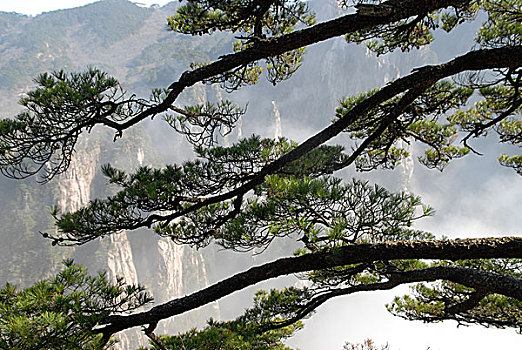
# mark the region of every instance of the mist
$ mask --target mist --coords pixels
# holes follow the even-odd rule
[[[102,198],[117,191],[100,173],[101,165],[109,162],[119,168],[131,171],[141,166],[159,167],[193,158],[194,154],[190,145],[159,116],[126,133],[121,140],[112,143],[113,134],[98,128],[84,138],[69,172],[48,184],[38,186],[33,179],[18,182],[0,177],[1,212],[0,237],[8,242],[1,252],[0,283],[10,281],[26,286],[60,269],[60,261],[68,256],[87,266],[92,273],[102,269],[109,270],[112,276],[123,275],[128,282],[140,282],[149,288],[159,303],[190,293],[255,265],[291,254],[299,245],[294,241],[274,245],[261,254],[228,252],[215,245],[197,250],[158,237],[148,229],[127,232],[73,249],[53,247],[37,231],[53,231],[50,207],[58,205],[65,211],[75,210],[96,198]],[[111,0],[88,5],[81,8],[47,13],[31,18],[8,13],[0,32],[4,42],[0,47],[0,104],[4,117],[18,113],[17,96],[33,86],[31,80],[37,73],[65,67],[71,70],[93,65],[102,68],[120,80],[125,88],[146,98],[152,88],[165,87],[177,79],[193,60],[214,60],[230,51],[233,38],[224,34],[191,38],[167,31],[165,19],[178,5],[177,1],[158,8],[139,7],[124,0]],[[465,26],[449,36],[440,32],[434,47],[377,57],[362,46],[347,44],[342,37],[309,46],[302,66],[291,79],[274,86],[265,80],[230,94],[209,85],[197,84],[181,96],[180,105],[229,99],[248,109],[237,128],[219,141],[226,146],[253,134],[271,138],[282,136],[300,143],[330,124],[340,99],[384,84],[409,73],[414,67],[441,62],[471,46],[474,28]],[[478,140],[472,142],[484,155],[471,155],[453,162],[442,172],[427,169],[414,159],[411,177],[400,170],[357,173],[351,168],[335,174],[348,180],[354,176],[396,191],[406,188],[436,209],[436,216],[422,220],[417,227],[443,237],[478,237],[516,234],[520,223],[517,204],[522,196],[519,176],[511,170],[499,166],[496,157],[505,149],[494,140]],[[341,349],[345,341],[358,342],[370,337],[378,344],[390,343],[392,349],[415,350],[428,348],[432,350],[514,348],[521,342],[514,330],[486,329],[478,326],[460,327],[454,322],[430,324],[402,320],[388,313],[384,305],[392,301],[394,296],[408,293],[407,286],[387,292],[375,292],[337,298],[320,307],[305,323],[305,328],[288,341],[288,345],[303,349]],[[297,278],[290,276],[257,285],[231,295],[203,308],[161,323],[158,332],[177,332],[204,325],[207,318],[232,319],[249,306],[256,290],[299,284]],[[341,14],[335,0],[311,1],[319,21]],[[136,330],[122,337],[120,348],[137,348],[137,344],[148,344]],[[330,142],[350,148],[353,144],[345,133]],[[101,23],[116,23],[108,29],[100,25],[97,16],[103,16]],[[125,21],[117,18],[122,11],[129,16]],[[132,20],[137,23],[128,26],[123,22]],[[36,36],[36,43],[28,39]],[[422,150],[414,148],[418,156]]]

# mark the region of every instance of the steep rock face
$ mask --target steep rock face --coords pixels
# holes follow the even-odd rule
[[[39,232],[53,229],[51,218],[49,211],[55,191],[53,188],[44,188],[33,181],[17,181],[1,178],[0,183],[0,237],[2,244],[0,244],[0,284],[4,285],[8,281],[24,287],[32,284],[46,276],[50,271],[52,272],[61,267],[60,262],[63,258],[62,251],[59,247],[52,247],[47,240],[42,237]]]
[[[414,160],[413,151],[413,146],[412,142],[407,142],[400,140],[399,146],[406,150],[410,156],[404,158],[401,162],[400,167],[400,189],[406,193],[410,193],[411,189],[411,182],[413,177],[415,164]]]
[[[276,139],[281,138],[283,134],[282,132],[281,119],[281,115],[276,101],[272,100],[273,109],[274,127],[274,138]]]
[[[53,266],[27,279],[29,283],[44,276],[48,270],[55,270],[62,257],[73,255],[78,262],[86,263],[91,270],[108,269],[112,277],[121,276],[129,283],[143,283],[152,293],[157,302],[163,302],[205,286],[226,274],[245,269],[254,262],[252,257],[243,256],[238,264],[236,259],[218,263],[212,248],[201,253],[155,236],[148,232],[126,232],[78,248],[73,252],[70,248],[50,251],[49,242],[40,238],[37,232],[52,227],[49,216],[41,218],[54,203],[66,211],[75,211],[94,198],[103,198],[118,189],[108,187],[105,179],[100,176],[100,165],[109,162],[127,171],[145,165],[161,166],[165,161],[157,159],[158,148],[162,150],[162,157],[170,162],[186,158],[192,151],[181,138],[157,120],[147,131],[152,135],[150,140],[143,129],[132,129],[115,143],[111,142],[113,135],[108,132],[91,135],[77,150],[69,171],[46,188],[16,183],[16,189],[2,187],[2,198],[16,198],[6,211],[18,219],[13,223],[2,223],[1,238],[16,236],[17,245],[5,249],[1,266],[8,266],[12,271],[0,273],[2,280],[16,276],[23,282],[25,271],[32,266]],[[65,65],[70,69],[94,65],[102,67],[120,80],[125,88],[148,96],[151,87],[169,86],[192,61],[212,60],[230,49],[230,36],[217,34],[210,38],[188,38],[164,31],[164,18],[171,13],[173,5],[158,9],[141,9],[127,1],[115,0],[93,4],[83,8],[29,18],[25,17],[15,18],[8,34],[0,34],[0,86],[16,87],[13,91],[0,88],[0,96],[8,96],[11,103],[16,95],[28,89],[31,77],[38,72],[61,68]],[[364,47],[350,48],[341,38],[310,47],[303,66],[291,80],[274,87],[266,82],[226,97],[245,105],[250,101],[248,113],[224,142],[232,143],[253,133],[269,137],[287,135],[296,140],[302,140],[311,132],[329,123],[340,97],[379,85],[409,70],[400,57],[381,59],[369,54]],[[209,316],[220,316],[219,303],[179,319],[164,322],[162,330],[170,332],[203,323]],[[219,88],[197,84],[181,96],[180,104],[215,102],[222,98]],[[328,18],[338,14],[335,1],[323,2],[318,5],[319,16]],[[137,23],[123,23],[118,14],[130,5]],[[140,342],[134,335],[124,335],[119,347],[123,349]],[[10,111],[19,108],[1,100],[1,106]],[[54,36],[39,37],[46,28],[51,28]],[[104,27],[97,20],[100,15],[105,16]],[[310,86],[309,92],[303,92],[302,86]],[[280,249],[280,256],[292,249]],[[120,36],[113,35],[112,29],[118,29]],[[31,65],[18,64],[31,60]],[[14,253],[17,259],[8,259]]]
[[[110,236],[110,246],[107,253],[107,264],[112,277],[115,281],[117,277],[121,277],[129,284],[138,284],[138,278],[133,259],[131,247],[125,231]]]
[[[182,295],[183,287],[183,264],[185,256],[184,255],[184,247],[176,244],[170,240],[166,239],[160,239],[157,244],[157,248],[160,259],[160,264],[158,274],[158,278],[160,278],[158,285],[158,289],[164,290],[166,296],[178,296]]]
[[[121,233],[109,236],[110,242],[107,254],[107,266],[114,283],[117,278],[123,278],[127,284],[139,284],[138,277],[134,263],[132,254],[132,250],[126,232],[122,231]],[[113,346],[114,350],[121,350],[134,349],[147,343],[143,338],[142,334],[136,329],[131,329],[117,335],[119,342]]]
[[[87,205],[96,194],[94,182],[99,171],[101,160],[101,147],[98,134],[91,137],[83,138],[79,145],[68,170],[57,179],[59,193],[57,199],[57,205],[63,213],[75,211]],[[99,246],[97,250],[98,258],[92,261],[96,266],[89,266],[91,270],[95,267],[108,270],[110,278],[115,282],[117,278],[123,278],[127,284],[139,284],[138,277],[134,264],[131,247],[126,232],[122,231],[118,234],[110,236],[108,244]],[[115,350],[133,349],[138,344],[142,345],[146,344],[137,330],[131,330],[118,335],[119,342],[114,346]],[[70,249],[66,254],[73,254],[78,260],[82,261],[86,255],[90,254],[89,248],[80,247],[76,249]],[[137,153],[136,161],[139,162],[143,154]]]
[[[65,173],[61,175],[57,181],[59,190],[57,207],[63,212],[68,212],[75,211],[84,206],[91,200],[91,185],[96,173],[99,169],[100,153],[100,145],[87,146],[86,140],[78,149],[71,161],[69,169]]]
[[[57,179],[59,193],[57,197],[57,205],[61,212],[70,212],[75,211],[87,205],[91,199],[97,195],[94,184],[95,179],[99,172],[100,164],[102,163],[101,154],[101,150],[102,146],[98,134],[95,134],[91,137],[85,138],[79,143],[74,156],[67,171]],[[111,277],[115,280],[117,275],[123,277],[127,283],[136,284],[138,283],[137,273],[132,260],[132,253],[126,233],[124,231],[119,234],[110,237],[108,247],[105,248],[107,253],[104,263],[111,273]],[[75,254],[81,258],[82,252],[81,247]],[[138,153],[135,161],[139,161],[140,153]]]

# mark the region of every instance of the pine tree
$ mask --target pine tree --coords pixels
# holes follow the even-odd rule
[[[125,91],[117,80],[95,67],[79,73],[61,71],[40,75],[35,81],[38,86],[20,101],[27,111],[0,122],[0,171],[9,177],[23,178],[37,174],[45,183],[68,168],[78,137],[98,124],[115,130],[115,141],[127,130],[146,119],[159,115],[194,146],[197,159],[159,169],[143,167],[130,174],[106,164],[101,171],[121,190],[110,198],[92,201],[88,206],[70,214],[52,211],[59,231],[47,235],[53,244],[68,245],[84,244],[119,231],[148,227],[178,243],[200,248],[215,243],[230,250],[245,251],[268,247],[275,239],[293,237],[303,245],[296,255],[258,266],[191,294],[142,312],[120,315],[120,309],[109,307],[85,324],[75,319],[69,323],[101,337],[85,338],[85,342],[108,341],[113,334],[131,327],[142,326],[157,348],[192,346],[264,349],[285,348],[281,341],[302,325],[298,322],[331,298],[356,292],[390,289],[401,284],[420,282],[409,296],[399,297],[387,307],[392,313],[405,318],[434,322],[450,319],[489,326],[519,328],[522,324],[522,240],[518,237],[448,240],[411,228],[414,222],[433,211],[410,193],[394,193],[362,181],[337,179],[333,173],[352,165],[362,171],[394,168],[409,154],[400,141],[414,142],[425,150],[418,160],[429,168],[443,169],[450,161],[476,152],[471,141],[494,133],[500,142],[519,147],[522,133],[520,88],[522,79],[522,2],[518,0],[435,0],[341,1],[348,14],[317,25],[305,1],[252,0],[244,1],[187,1],[168,21],[171,30],[192,35],[205,35],[224,30],[237,37],[232,53],[210,63],[196,63],[167,88],[153,91],[150,98],[139,98]],[[245,110],[230,101],[183,107],[176,105],[180,93],[197,82],[219,85],[229,93],[258,82],[263,73],[273,85],[290,78],[302,63],[306,46],[343,35],[348,42],[364,43],[379,56],[397,50],[408,51],[431,43],[437,27],[450,31],[464,23],[476,21],[480,12],[488,17],[476,34],[474,49],[445,63],[424,66],[379,88],[340,100],[332,124],[300,144],[284,139],[263,139],[254,135],[226,148],[217,144],[218,137],[231,131]],[[308,281],[307,287],[258,292],[253,307],[233,322],[212,322],[202,331],[193,330],[181,336],[160,338],[153,333],[158,321],[204,305],[260,281],[295,272]],[[352,150],[323,144],[344,131],[356,142]],[[500,163],[522,173],[522,155],[499,155]],[[2,340],[17,338],[2,327]],[[10,286],[2,291],[8,297],[15,295]],[[90,304],[79,304],[80,312]],[[39,335],[53,337],[41,329]]]

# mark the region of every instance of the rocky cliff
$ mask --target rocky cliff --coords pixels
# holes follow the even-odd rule
[[[17,181],[0,178],[0,239],[6,243],[0,247],[0,283],[10,281],[23,285],[30,284],[59,268],[63,257],[72,257],[94,271],[101,269],[109,270],[112,277],[121,276],[129,283],[140,283],[147,286],[158,303],[190,292],[235,271],[247,268],[253,261],[252,256],[244,256],[232,266],[227,266],[227,258],[210,248],[201,253],[159,238],[149,231],[126,232],[76,248],[53,248],[38,232],[53,230],[50,208],[56,204],[62,211],[74,211],[93,199],[107,196],[118,189],[108,186],[99,166],[109,162],[121,169],[131,170],[144,165],[161,166],[168,162],[177,162],[191,155],[191,150],[183,140],[158,119],[126,132],[123,138],[113,144],[110,132],[96,129],[81,140],[69,170],[51,183],[39,185],[32,180]],[[15,100],[32,86],[31,78],[40,72],[63,68],[71,70],[91,65],[102,68],[121,81],[124,88],[147,97],[151,88],[168,86],[194,61],[206,61],[214,59],[230,50],[232,38],[224,33],[209,37],[188,38],[165,30],[165,17],[171,14],[177,2],[161,7],[142,8],[126,0],[104,0],[81,8],[52,12],[33,17],[0,12],[0,107],[4,117],[19,111]],[[287,136],[300,142],[314,131],[329,123],[338,100],[343,96],[377,86],[396,77],[413,66],[433,59],[429,51],[419,52],[406,59],[392,55],[382,59],[369,54],[364,47],[349,48],[340,38],[310,47],[303,66],[291,80],[274,87],[266,82],[228,97],[248,107],[248,114],[239,122],[238,127],[222,142],[231,143],[254,132],[269,137]],[[197,84],[181,98],[186,103],[201,103],[222,99],[221,92],[214,87]],[[187,317],[186,322],[201,324],[208,316],[218,317],[220,312],[218,303]],[[332,17],[338,10],[334,1],[324,0],[316,9],[320,17]],[[123,336],[119,348],[130,348],[141,342],[134,332]],[[161,323],[162,331],[173,331],[185,328],[183,322],[177,319]],[[216,259],[220,259],[221,270],[216,269]],[[310,86],[305,92],[296,87]]]

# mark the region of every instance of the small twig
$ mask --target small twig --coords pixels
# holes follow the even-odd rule
[[[491,293],[486,290],[477,290],[470,295],[469,298],[460,303],[452,305],[448,305],[445,307],[444,312],[450,315],[455,314],[462,313],[471,309],[477,306],[484,297]]]
[[[157,336],[153,332],[157,325],[157,322],[156,322],[149,324],[149,325],[146,329],[144,326],[143,330],[144,332],[151,341],[158,347],[163,350],[169,350],[169,349],[161,339]]]
[[[522,98],[514,101],[512,107],[507,110],[495,118],[489,121],[488,123],[476,125],[475,130],[471,131],[463,138],[462,142],[467,148],[473,149],[467,145],[467,140],[471,137],[476,138],[480,136],[483,131],[490,127],[491,127],[500,122],[516,111],[522,104]]]

